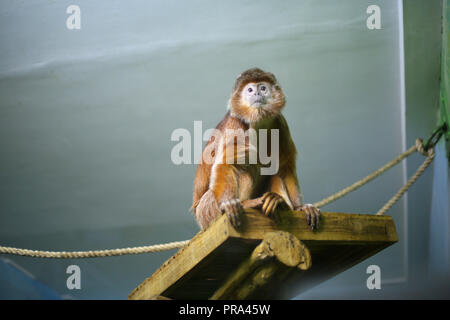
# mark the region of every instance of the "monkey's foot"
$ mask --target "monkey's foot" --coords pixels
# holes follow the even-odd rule
[[[320,215],[320,210],[311,204],[307,204],[303,205],[295,210],[301,210],[305,212],[306,213],[307,223],[310,226],[311,230],[318,229],[319,225]]]
[[[237,229],[240,227],[241,223],[241,213],[243,212],[243,208],[239,199],[232,199],[228,201],[223,201],[220,205],[221,212],[226,214],[233,227]]]
[[[266,192],[262,197],[263,204],[262,205],[262,212],[267,216],[271,216],[274,212],[279,204],[283,202],[284,202],[283,198],[279,195],[273,192]]]

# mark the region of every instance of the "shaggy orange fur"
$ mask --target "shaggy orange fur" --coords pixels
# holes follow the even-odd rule
[[[198,166],[195,178],[192,209],[199,225],[202,229],[206,229],[224,211],[230,215],[230,219],[239,225],[238,214],[241,209],[239,202],[266,194],[262,210],[264,214],[270,215],[279,203],[283,201],[292,209],[299,209],[302,205],[302,196],[299,188],[296,171],[296,158],[297,152],[289,131],[288,125],[281,112],[285,104],[285,97],[274,75],[256,68],[253,68],[242,73],[236,80],[229,104],[229,110],[216,128],[218,133],[209,140],[204,149],[201,162]],[[267,129],[268,138],[268,145],[266,150],[270,150],[270,130],[279,129],[279,169],[276,174],[268,176],[260,175],[260,169],[263,165],[259,160],[253,164],[247,161],[243,163],[227,163],[225,156],[231,147],[234,154],[234,160],[238,160],[238,154],[244,154],[248,160],[249,150],[249,140],[247,135],[243,146],[237,145],[233,137],[231,141],[225,133],[228,129],[241,130],[246,133],[251,128],[256,130]],[[248,83],[260,83],[258,82],[270,83],[272,92],[272,96],[268,104],[258,108],[252,107],[244,103],[240,93]],[[202,161],[212,156],[213,162]]]

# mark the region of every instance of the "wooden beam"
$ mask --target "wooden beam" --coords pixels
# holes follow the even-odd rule
[[[247,209],[242,228],[238,231],[232,228],[229,232],[230,236],[248,239],[262,239],[267,231],[280,230],[287,231],[303,241],[311,240],[318,241],[341,241],[362,242],[385,241],[394,242],[398,241],[394,223],[391,216],[382,216],[363,214],[351,214],[345,213],[323,212],[321,218],[319,229],[312,232],[306,222],[306,214],[301,211],[278,211],[274,219],[267,218],[258,211],[253,209]]]
[[[213,300],[224,299],[245,299],[251,297],[255,291],[269,285],[275,274],[278,274],[277,281],[281,279],[280,275],[285,275],[293,268],[298,268],[305,271],[311,267],[311,255],[309,251],[302,242],[292,235],[284,231],[268,232],[262,241],[253,251],[249,258],[244,261],[230,276],[220,288],[209,298]]]

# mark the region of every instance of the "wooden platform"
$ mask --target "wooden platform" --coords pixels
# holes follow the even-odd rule
[[[307,227],[305,213],[298,211],[278,211],[275,221],[262,215],[258,210],[247,209],[244,218],[240,233],[234,229],[224,215],[205,231],[197,234],[188,245],[181,249],[148,278],[129,294],[129,299],[151,299],[161,296],[174,299],[290,299],[305,290],[326,280],[364,260],[398,241],[397,235],[393,219],[389,216],[384,216],[323,212],[319,229],[313,232]]]

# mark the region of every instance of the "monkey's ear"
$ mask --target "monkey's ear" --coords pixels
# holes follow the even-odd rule
[[[231,110],[232,106],[232,100],[231,102],[232,98],[229,98],[227,105],[227,110]],[[232,95],[233,97],[234,92]]]

